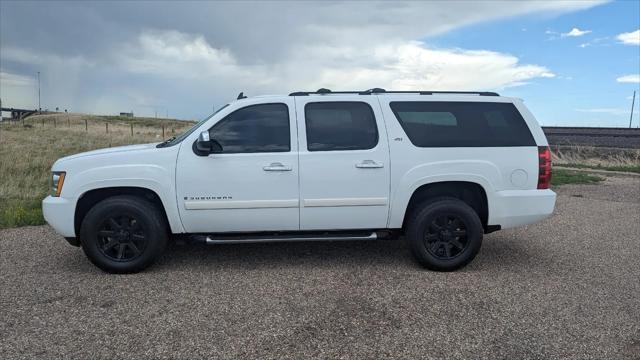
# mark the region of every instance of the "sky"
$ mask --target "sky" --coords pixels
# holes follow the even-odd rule
[[[247,96],[315,90],[322,87],[337,90],[358,90],[379,87],[389,90],[492,90],[506,96],[522,98],[541,124],[549,126],[628,126],[633,90],[640,92],[640,1],[427,1],[368,1],[334,2],[329,1],[143,2],[105,1],[67,2],[45,1],[37,2],[0,0],[0,95],[3,107],[38,108],[37,75],[40,71],[41,107],[97,114],[114,114],[131,111],[140,116],[165,116],[198,120],[236,97],[241,90]],[[640,117],[636,109],[633,127],[639,126]]]

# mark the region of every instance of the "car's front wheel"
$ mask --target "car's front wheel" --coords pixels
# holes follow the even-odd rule
[[[483,235],[483,228],[480,218],[473,208],[461,200],[454,198],[441,198],[427,202],[412,213],[407,223],[406,234],[414,256],[420,264],[429,269],[440,271],[452,271],[463,267],[475,258],[481,246]]]
[[[81,247],[91,262],[106,272],[115,273],[132,273],[140,271],[151,265],[162,253],[168,241],[167,225],[164,218],[156,206],[145,199],[133,196],[115,196],[104,200],[92,207],[84,218],[81,225],[80,235]]]

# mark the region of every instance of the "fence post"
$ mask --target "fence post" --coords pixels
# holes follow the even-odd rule
[[[109,133],[108,124],[109,123],[105,123],[106,129],[106,130],[107,135]]]
[[[132,137],[134,133],[133,132],[133,123],[131,123],[130,126],[131,131],[131,135]]]
[[[162,137],[164,141],[165,138],[165,127],[163,123],[162,128]]]
[[[67,118],[68,122],[67,120],[68,123],[68,127],[70,127],[70,120],[69,115]]]
[[[88,132],[88,123],[87,119],[84,120],[85,124],[85,131]]]
[[[56,118],[52,119],[54,120],[54,128],[57,128],[57,123]]]
[[[42,119],[42,125],[43,129],[45,125],[44,123],[44,119]]]

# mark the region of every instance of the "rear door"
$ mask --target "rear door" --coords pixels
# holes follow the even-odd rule
[[[306,96],[296,97],[296,110],[298,119],[300,183],[300,230],[365,229],[386,228],[389,204],[389,188],[390,176],[389,151],[386,132],[381,116],[379,104],[375,96]]]

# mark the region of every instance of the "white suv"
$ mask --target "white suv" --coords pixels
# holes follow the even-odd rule
[[[80,245],[91,261],[105,271],[119,273],[140,271],[150,265],[162,252],[171,234],[188,234],[190,238],[211,243],[241,243],[275,241],[360,240],[405,236],[418,262],[429,269],[445,271],[458,269],[471,261],[479,251],[484,233],[533,223],[552,215],[557,195],[550,190],[551,160],[547,140],[535,119],[520,100],[488,92],[394,92],[376,89],[335,93],[322,88],[315,92],[297,92],[286,96],[240,97],[180,136],[159,144],[127,146],[87,152],[59,159],[52,167],[53,193],[42,202],[45,220],[73,245]]]

